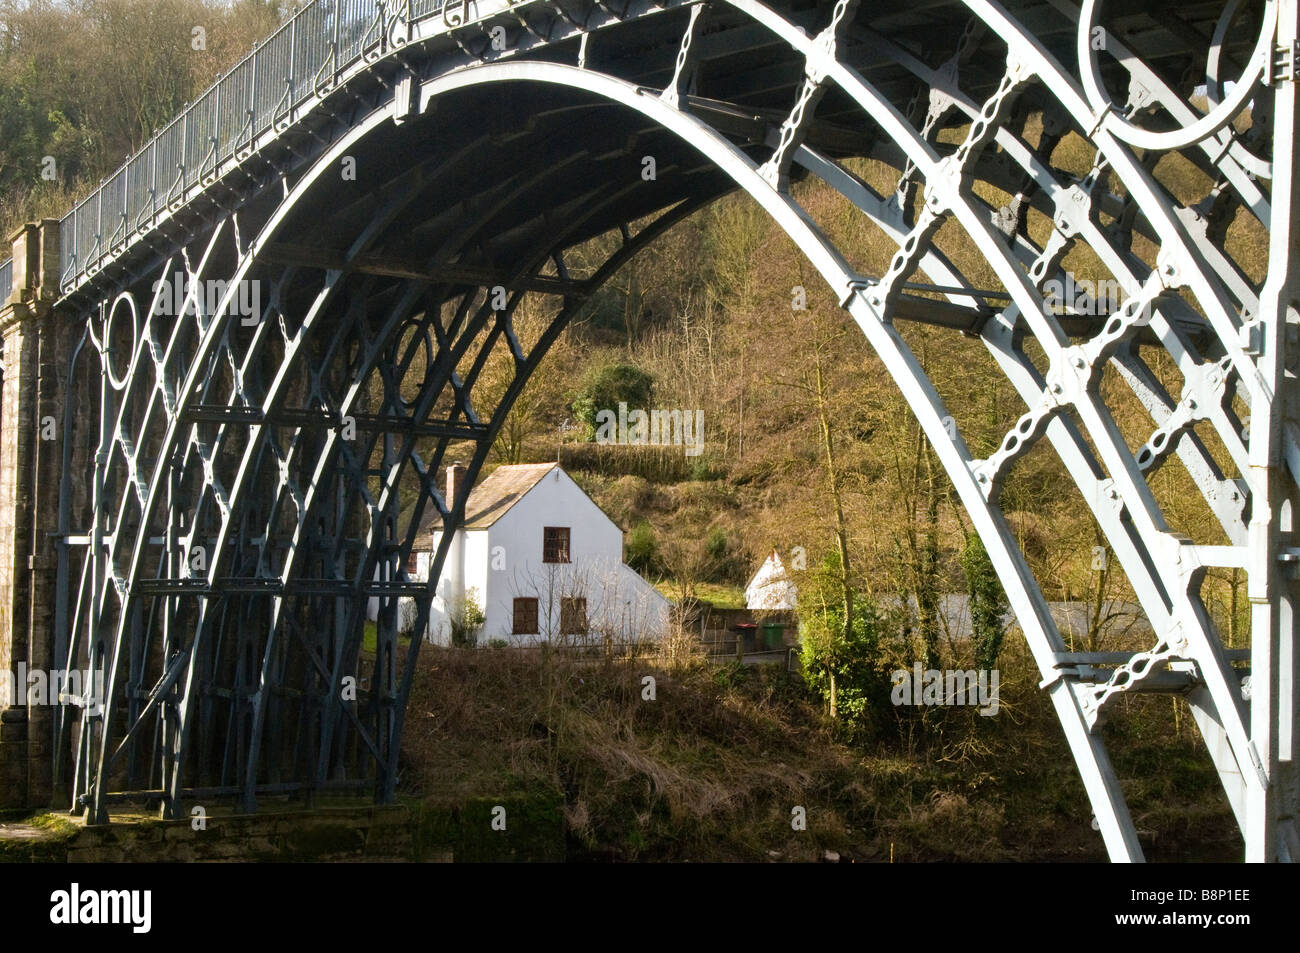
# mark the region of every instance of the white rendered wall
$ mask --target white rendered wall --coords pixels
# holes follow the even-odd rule
[[[486,619],[477,639],[480,645],[496,639],[520,645],[559,637],[561,597],[586,597],[589,628],[601,634],[607,632],[621,640],[659,639],[667,630],[670,605],[649,583],[622,563],[623,533],[566,473],[557,469],[549,472],[488,529],[465,532],[465,584],[483,610]],[[448,644],[450,632],[447,619],[450,579],[444,570],[432,607],[427,638],[437,644]],[[556,564],[543,562],[544,528],[550,526],[570,528],[570,563]],[[516,597],[538,598],[539,634],[513,635],[513,602]],[[437,548],[442,532],[433,533],[432,546]]]

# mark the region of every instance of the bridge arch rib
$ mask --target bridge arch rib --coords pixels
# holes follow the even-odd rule
[[[397,748],[420,640],[413,640],[397,681],[396,599],[415,596],[419,632],[433,596],[411,582],[403,568],[427,505],[445,524],[458,518],[431,478],[454,446],[472,445],[472,480],[520,390],[583,299],[633,253],[688,213],[728,191],[744,190],[804,253],[859,326],[905,396],[991,556],[1062,724],[1112,858],[1141,860],[1141,847],[1098,729],[1106,705],[1177,663],[1195,663],[1185,689],[1249,846],[1261,858],[1300,854],[1283,781],[1294,768],[1273,731],[1253,727],[1234,667],[1198,592],[1206,567],[1248,564],[1247,549],[1281,552],[1280,511],[1296,490],[1280,460],[1300,458],[1290,426],[1271,426],[1258,447],[1230,406],[1234,394],[1256,419],[1283,419],[1278,377],[1241,343],[1253,328],[1285,323],[1292,303],[1287,253],[1269,294],[1215,243],[1130,146],[1131,128],[1085,93],[1042,41],[997,5],[973,1],[953,59],[936,69],[873,28],[851,0],[797,16],[748,0],[666,11],[682,32],[673,65],[628,78],[582,64],[509,57],[420,79],[355,121],[276,196],[263,195],[213,228],[186,278],[192,296],[209,274],[228,282],[214,312],[180,322],[167,340],[136,318],[128,371],[114,421],[104,418],[98,493],[114,517],[95,516],[95,548],[72,616],[71,658],[98,644],[111,657],[107,714],[81,733],[75,794],[105,820],[114,774],[154,732],[152,775],[169,810],[200,787],[184,781],[205,758],[190,743],[218,731],[205,689],[229,681],[224,752],[210,788],[243,800],[291,788],[279,775],[287,751],[302,790],[337,782],[349,743],[365,747],[381,797],[395,793]],[[1156,645],[1110,672],[1071,656],[998,504],[1002,481],[1017,459],[1041,441],[1059,454],[1115,553],[1156,633]],[[989,458],[976,459],[895,323],[912,317],[977,336],[1025,403],[1026,413]],[[713,16],[741,17],[775,41],[796,68],[788,114],[706,99],[696,60]],[[882,276],[863,275],[791,192],[791,175],[820,178],[899,247]],[[1263,165],[1217,122],[1178,142],[1223,181],[1217,198],[1269,225],[1289,221],[1242,170]],[[1042,291],[1077,243],[1091,248],[1128,297],[1121,309],[1092,321],[1045,308]],[[1167,524],[1145,475],[1176,452],[1219,521],[1228,545],[1180,538]],[[1071,179],[1052,165],[1050,134],[1032,148],[1014,126],[1018,99],[1029,90],[1058,125],[1083,131],[1098,151],[1091,172]],[[1109,366],[1150,410],[1154,434],[1137,452],[1129,448],[1099,389]],[[378,656],[366,710],[342,701],[362,640],[365,598],[381,601]],[[936,239],[948,220],[981,249],[1001,289],[981,292]],[[1276,680],[1269,724],[1293,711],[1277,663],[1286,609],[1259,617],[1272,634],[1251,665]],[[548,330],[527,353],[513,328],[513,313],[529,290],[560,300]],[[896,196],[878,195],[839,160],[850,154],[891,156],[906,170]],[[618,226],[628,242],[584,280],[568,276],[564,252]],[[866,72],[879,51],[930,96],[912,116]],[[485,362],[504,348],[515,364],[513,377],[484,417],[475,398]],[[1168,349],[1189,387],[1180,399],[1167,394],[1139,351],[1138,340]],[[1128,120],[1157,102],[1178,118],[1184,102],[1149,70]],[[291,680],[303,684],[295,731],[315,739],[305,748],[276,735]],[[260,318],[242,331],[239,292],[252,280],[272,289]],[[1255,575],[1287,607],[1291,583],[1252,555]],[[914,273],[946,285],[943,303],[906,294]],[[1201,424],[1221,442],[1238,475],[1227,474],[1194,428]],[[368,191],[338,173],[347,159],[374,170]],[[1055,227],[1036,244],[1025,222],[1029,208],[1046,214]],[[1014,201],[998,210],[974,188],[993,181]],[[400,384],[423,353],[427,372],[413,397]],[[640,154],[666,158],[653,182],[638,178]],[[1293,22],[1294,6],[1269,1],[1264,22]],[[437,145],[422,157],[395,146],[431,134]],[[107,355],[112,327],[91,319],[92,341]],[[174,516],[187,491],[200,500],[188,525]],[[451,119],[486,107],[488,132]],[[614,160],[620,172],[591,180],[582,173]],[[152,689],[143,684],[149,651],[159,653]],[[633,237],[627,226],[657,212],[663,217]],[[354,447],[344,430],[364,417],[365,435]],[[1026,337],[1045,354],[1045,371],[1026,355]],[[414,510],[402,513],[402,489],[418,488]],[[514,165],[530,171],[494,179],[488,170]],[[971,64],[981,42],[1003,52]],[[403,237],[422,254],[393,256]],[[1291,167],[1290,146],[1267,169]],[[150,649],[146,633],[157,626],[164,646]],[[944,124],[957,131],[956,143],[939,144]],[[1134,232],[1156,249],[1137,255]],[[448,534],[429,574],[438,579]],[[512,154],[512,141],[541,151]]]

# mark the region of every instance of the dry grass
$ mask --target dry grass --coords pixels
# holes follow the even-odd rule
[[[834,745],[803,700],[794,697],[780,678],[764,679],[749,691],[737,691],[687,652],[676,653],[684,661],[584,660],[557,652],[509,650],[460,651],[430,648],[422,661],[404,745],[405,780],[412,792],[447,799],[492,793],[509,794],[548,789],[563,791],[571,837],[584,848],[628,858],[676,859],[762,856],[766,845],[779,844],[801,859],[811,859],[824,838],[815,834],[799,845],[786,845],[791,806],[806,805],[808,789],[828,788],[836,775],[852,773],[855,757]],[[647,699],[646,677],[654,678],[654,700]]]
[[[1024,649],[1010,649],[1003,660],[1002,711],[997,718],[982,718],[969,709],[931,710],[923,724],[914,710],[890,709],[869,750],[843,745],[796,678],[776,668],[710,667],[697,661],[591,660],[556,651],[499,649],[455,650],[430,647],[423,652],[403,745],[404,792],[452,806],[472,797],[562,794],[571,859],[671,861],[814,861],[829,849],[854,860],[951,861],[1105,859],[1083,791],[1047,698],[1037,689]],[[1178,854],[1201,852],[1209,842],[1231,860],[1235,828],[1194,733],[1153,732],[1156,711],[1141,699],[1116,714],[1112,731],[1125,736],[1119,765],[1139,826],[1157,833],[1162,850]],[[792,808],[806,809],[807,831],[792,830]],[[655,700],[643,698],[646,676],[655,678]],[[1154,764],[1160,779],[1148,781]]]

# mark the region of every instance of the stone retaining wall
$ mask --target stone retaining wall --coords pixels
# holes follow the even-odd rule
[[[0,823],[0,862],[85,863],[158,862],[497,862],[564,861],[565,839],[561,800],[554,795],[473,799],[454,806],[417,802],[387,806],[324,807],[313,810],[272,811],[256,815],[210,815],[203,830],[190,817],[169,822],[142,815],[129,816],[110,825],[88,827],[66,816],[49,814],[18,822]],[[494,829],[495,808],[504,809],[505,830]]]

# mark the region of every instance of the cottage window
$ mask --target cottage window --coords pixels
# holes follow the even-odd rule
[[[526,597],[513,599],[513,635],[527,635],[539,633],[538,618],[538,599]]]
[[[579,597],[562,597],[560,609],[560,627],[562,635],[585,634],[588,628],[587,623],[587,602],[585,598]]]
[[[570,563],[570,527],[544,527],[544,538],[543,559],[544,563]]]

